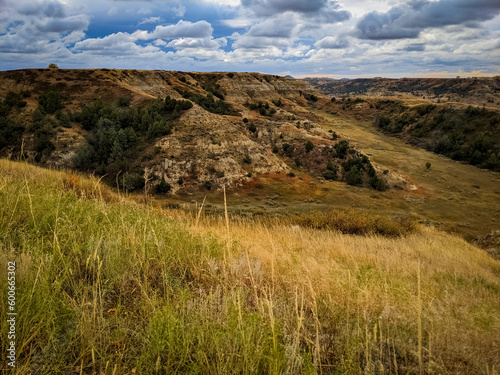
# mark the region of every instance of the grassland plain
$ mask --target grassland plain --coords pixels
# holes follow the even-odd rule
[[[160,374],[181,373],[204,374],[303,374],[368,373],[496,374],[500,365],[500,262],[456,236],[421,226],[400,236],[348,235],[335,230],[310,229],[282,221],[257,221],[234,216],[221,218],[199,215],[192,217],[179,211],[138,204],[93,180],[70,173],[51,171],[23,163],[0,160],[0,241],[1,319],[2,339],[6,330],[6,262],[17,261],[17,367],[11,374]],[[6,352],[6,340],[1,341],[2,354]],[[6,359],[2,356],[2,369],[6,369]]]

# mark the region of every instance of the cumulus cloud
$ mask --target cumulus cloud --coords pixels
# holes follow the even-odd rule
[[[315,12],[326,6],[328,0],[242,0],[242,5],[255,11],[258,15],[262,15],[266,16],[281,12],[291,11],[303,13]]]
[[[316,48],[331,49],[343,49],[348,47],[349,43],[347,39],[346,38],[342,38],[336,37],[328,36],[318,41],[314,44]]]
[[[259,16],[271,16],[277,14],[288,12],[294,12],[307,17],[321,17],[322,21],[327,22],[337,22],[344,21],[350,18],[350,12],[343,10],[339,10],[340,7],[336,1],[320,0],[242,0],[242,6],[250,9]]]
[[[461,25],[469,27],[477,27],[478,23],[492,19],[500,12],[500,2],[496,0],[479,0],[475,1],[465,0],[441,0],[437,1],[421,0],[414,0],[404,5],[396,6],[384,13],[372,12],[363,16],[356,26],[356,34],[359,38],[376,40],[410,38],[417,38],[422,30],[432,27],[442,27],[450,25]]]
[[[265,37],[286,38],[290,38],[294,29],[297,25],[295,17],[292,15],[282,15],[275,18],[271,18],[252,26],[246,35],[257,37]]]
[[[248,48],[252,49],[256,48],[277,47],[284,48],[289,46],[293,41],[294,31],[297,26],[297,21],[295,15],[288,13],[276,17],[267,19],[251,27],[248,32],[241,36],[237,34],[233,34],[237,40],[233,43],[233,47],[238,48]]]
[[[9,2],[8,5],[10,16],[7,23],[2,26],[3,35],[0,35],[0,52],[5,53],[23,53],[27,54],[44,53],[51,53],[56,54],[63,50],[66,50],[66,46],[75,42],[84,36],[84,32],[87,28],[90,22],[90,17],[83,14],[71,14],[71,10],[65,5],[56,1],[42,1],[34,3],[16,2]]]
[[[223,47],[227,45],[227,40],[224,38],[215,39],[205,38],[178,38],[180,39],[175,39],[168,43],[167,46],[176,49],[196,48],[207,49],[217,49]]]
[[[147,52],[155,52],[160,51],[158,47],[150,45],[143,47],[135,44],[130,34],[119,32],[100,38],[90,38],[76,43],[73,48],[73,51],[78,52],[90,52],[94,54],[105,55],[130,55]]]
[[[192,22],[181,20],[177,24],[166,26],[157,26],[154,31],[149,33],[140,31],[133,34],[137,35],[137,39],[164,39],[187,38],[203,38],[212,36],[213,29],[209,22],[203,20],[192,23]]]

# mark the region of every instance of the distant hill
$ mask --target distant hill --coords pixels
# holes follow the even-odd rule
[[[383,78],[339,80],[324,78],[307,78],[306,81],[326,95],[343,97],[350,96],[390,97],[411,98],[418,98],[435,102],[456,102],[482,106],[500,108],[500,77],[492,78],[457,78],[453,79],[437,78],[409,78],[393,79]]]

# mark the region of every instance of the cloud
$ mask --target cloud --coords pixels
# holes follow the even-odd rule
[[[277,14],[288,12],[294,12],[302,15],[306,17],[321,17],[323,22],[338,22],[346,20],[350,18],[350,12],[343,10],[339,10],[340,7],[336,1],[320,0],[242,0],[242,6],[251,9],[257,16],[271,16]]]
[[[9,11],[9,18],[8,22],[2,26],[3,35],[0,35],[0,52],[5,53],[38,54],[44,53],[63,54],[67,53],[66,46],[75,42],[81,39],[90,22],[90,17],[84,14],[71,14],[71,9],[67,6],[61,3],[54,1],[44,1],[35,3],[15,2],[12,1],[7,4]]]
[[[316,48],[333,49],[343,49],[348,47],[349,46],[349,42],[347,39],[343,38],[328,36],[318,41],[314,44]]]
[[[203,38],[212,36],[213,29],[209,22],[203,20],[192,23],[192,22],[181,20],[177,24],[166,26],[157,26],[153,32],[149,33],[141,33],[137,34],[139,39],[165,39],[188,38]]]
[[[76,52],[89,52],[93,54],[104,55],[117,55],[121,56],[138,54],[148,52],[157,52],[161,50],[157,47],[152,45],[148,45],[144,47],[135,44],[130,34],[121,32],[117,33],[111,34],[102,38],[90,38],[76,43],[72,50]]]
[[[143,24],[152,23],[159,23],[163,21],[164,20],[160,17],[148,17],[139,22],[139,25]]]
[[[272,47],[276,47],[285,48],[289,46],[293,43],[294,35],[294,31],[297,26],[296,15],[289,13],[267,19],[251,27],[249,31],[243,35],[233,34],[237,41],[233,43],[233,48],[244,48],[248,49]]]
[[[42,2],[26,4],[22,4],[17,10],[18,14],[29,16],[34,16],[56,18],[62,18],[66,17],[66,13],[63,4],[55,1],[51,1],[47,2]]]
[[[261,37],[290,38],[294,29],[297,24],[295,17],[292,15],[282,15],[275,18],[271,18],[252,26],[246,35],[257,37]]]
[[[328,0],[242,0],[242,5],[255,11],[258,15],[262,15],[266,16],[281,12],[292,11],[302,13],[315,12],[326,6]]]
[[[194,48],[205,49],[217,49],[223,47],[227,45],[227,40],[224,38],[215,39],[207,38],[180,38],[171,41],[167,45],[167,47],[178,49]]]
[[[83,15],[75,15],[77,16],[64,17],[66,18],[49,19],[41,21],[35,21],[35,24],[38,30],[44,32],[50,32],[61,33],[69,31],[79,30],[83,30],[87,28],[89,21],[88,17]]]
[[[409,38],[417,38],[422,30],[432,27],[442,27],[452,25],[462,25],[468,27],[478,27],[478,23],[492,19],[500,12],[500,2],[496,0],[479,0],[475,1],[465,0],[441,0],[437,1],[421,0],[413,0],[404,5],[396,6],[384,13],[372,12],[361,18],[356,27],[356,34],[359,38],[377,40]]]
[[[410,44],[407,46],[401,49],[401,51],[414,52],[420,52],[425,51],[426,47],[424,43],[417,43],[413,44]]]
[[[186,7],[182,4],[180,5],[171,9],[174,15],[179,18],[184,16],[186,11]]]

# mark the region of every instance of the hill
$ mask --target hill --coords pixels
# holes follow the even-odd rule
[[[329,173],[329,178],[347,181],[350,169],[353,182],[367,186],[378,181],[375,171],[366,158],[340,138],[333,139],[306,111],[309,102],[317,99],[312,88],[302,81],[254,73],[209,73],[115,70],[74,70],[40,69],[5,72],[0,73],[1,95],[5,95],[2,105],[3,131],[0,135],[0,145],[5,155],[20,155],[46,165],[84,170],[105,176],[105,180],[130,191],[140,188],[151,179],[153,187],[164,180],[173,192],[191,193],[200,189],[220,189],[224,186],[239,187],[252,182],[252,176],[262,174],[287,176],[294,166],[301,166],[314,176],[319,177]]]
[[[16,374],[93,373],[133,374],[182,373],[224,374],[229,373],[325,373],[417,373],[492,374],[500,366],[498,332],[500,321],[500,263],[481,250],[452,235],[424,226],[412,227],[396,236],[368,231],[363,235],[342,234],[335,225],[324,229],[306,228],[311,224],[249,219],[231,214],[225,221],[202,214],[191,216],[180,211],[139,204],[97,181],[73,173],[48,170],[25,163],[0,160],[0,265],[5,271],[8,262],[16,262]],[[7,272],[0,273],[2,338],[7,331]],[[340,222],[367,229],[371,216],[344,216]],[[7,340],[1,340],[2,352],[7,352]],[[7,368],[5,355],[0,362]]]
[[[342,97],[353,96],[386,97],[405,99],[419,99],[439,103],[462,103],[470,105],[500,108],[500,77],[486,78],[461,78],[457,77],[453,79],[441,78],[403,78],[399,79],[377,78],[342,80],[323,78],[309,78],[305,80],[326,95],[338,96]]]
[[[498,182],[500,178],[492,156],[497,155],[500,135],[494,121],[499,113],[493,108],[471,110],[463,103],[433,103],[431,111],[427,99],[349,98],[332,100],[318,92],[304,81],[255,73],[207,73],[95,69],[89,70],[35,69],[0,73],[0,141],[2,155],[57,168],[71,169],[98,176],[109,185],[117,187],[124,193],[133,193],[144,202],[153,199],[165,206],[196,213],[203,201],[205,210],[221,215],[225,209],[222,189],[226,187],[229,212],[254,217],[295,217],[317,211],[350,210],[403,220],[408,219],[449,231],[485,248],[492,256],[499,256],[500,246],[498,231],[500,207]],[[433,149],[439,139],[452,133],[456,135],[449,157],[437,155],[423,148]],[[389,126],[377,126],[383,117],[388,117]],[[440,116],[444,119],[428,132]],[[489,142],[475,142],[481,137]]]

